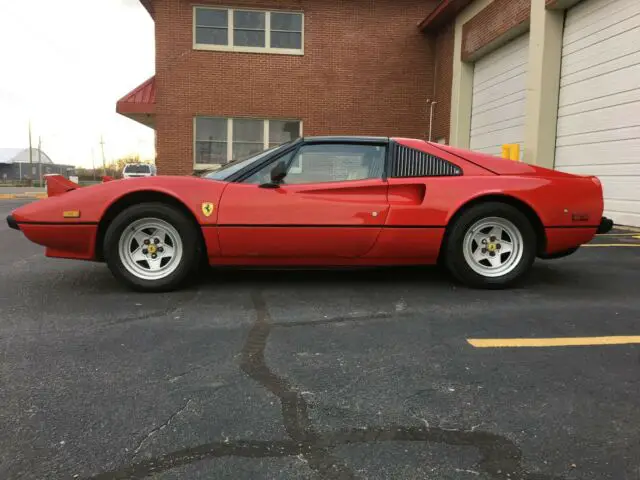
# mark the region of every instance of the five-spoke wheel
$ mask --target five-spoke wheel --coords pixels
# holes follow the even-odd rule
[[[508,204],[496,202],[488,202],[476,205],[466,210],[450,224],[446,242],[443,246],[445,262],[449,270],[457,279],[470,286],[485,288],[499,288],[509,286],[521,279],[529,270],[536,256],[537,242],[535,231],[528,217],[520,210]]]
[[[137,290],[150,291],[165,291],[175,289],[188,279],[200,263],[203,250],[197,226],[187,215],[175,207],[162,203],[146,203],[132,206],[121,212],[110,224],[104,238],[104,251],[107,264],[116,277]]]
[[[171,274],[178,266],[182,257],[183,249],[182,241],[179,233],[172,225],[162,220],[151,218],[143,218],[133,222],[123,233],[120,237],[119,246],[119,253],[125,267],[131,273],[143,279],[158,279]]]
[[[523,254],[523,240],[522,235],[516,226],[506,218],[490,217],[478,221],[468,230],[464,238],[463,253],[466,261],[475,272],[486,277],[498,277],[508,273],[516,267]]]

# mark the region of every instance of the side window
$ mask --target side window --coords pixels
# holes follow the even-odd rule
[[[243,183],[254,184],[260,185],[271,182],[271,171],[277,163],[284,162],[288,165],[293,157],[295,150],[294,150],[278,158],[276,161],[270,162],[259,170],[241,182]]]
[[[315,145],[303,145],[296,153],[292,152],[283,156],[266,166],[243,181],[243,183],[260,184],[271,182],[271,171],[277,163],[284,162],[289,168],[282,184],[326,183],[374,178],[381,178],[383,173],[386,151],[385,146],[348,144],[317,144]]]
[[[289,167],[284,183],[289,184],[318,183],[335,182],[376,178],[381,178],[383,173],[386,150],[384,146],[348,144],[317,144],[303,146],[298,150]]]

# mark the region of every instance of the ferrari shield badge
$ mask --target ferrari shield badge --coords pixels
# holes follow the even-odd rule
[[[201,206],[202,211],[205,216],[208,217],[212,214],[214,210],[214,206],[213,203],[209,202],[203,202]]]

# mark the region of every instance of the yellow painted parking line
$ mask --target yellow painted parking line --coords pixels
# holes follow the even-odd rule
[[[467,339],[468,343],[477,348],[509,348],[532,347],[550,347],[573,346],[621,345],[626,344],[640,344],[640,336],[602,336],[598,337],[577,337],[555,338],[515,338],[493,339]]]
[[[0,200],[3,199],[42,199],[47,198],[47,194],[28,194],[21,193],[17,194],[0,194]]]
[[[614,229],[619,230],[634,232],[640,233],[640,229],[639,227],[635,227],[621,226],[616,225],[615,224]]]
[[[581,245],[584,247],[640,247],[640,243],[636,244],[629,243],[627,244],[589,244]]]
[[[630,232],[626,233],[616,233],[598,234],[595,236],[600,237],[629,237],[638,238],[638,237],[637,233],[633,232]]]

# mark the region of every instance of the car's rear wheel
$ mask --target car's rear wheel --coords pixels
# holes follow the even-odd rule
[[[491,202],[477,205],[464,212],[451,227],[445,247],[445,263],[450,272],[460,281],[469,286],[477,288],[504,288],[514,285],[528,273],[536,255],[536,235],[534,229],[526,215],[511,205],[495,202]]]
[[[182,286],[195,272],[202,254],[201,244],[196,225],[181,211],[167,204],[154,202],[131,206],[119,214],[110,224],[105,234],[104,243],[105,260],[114,276],[131,288],[141,291],[157,292],[174,290]]]

